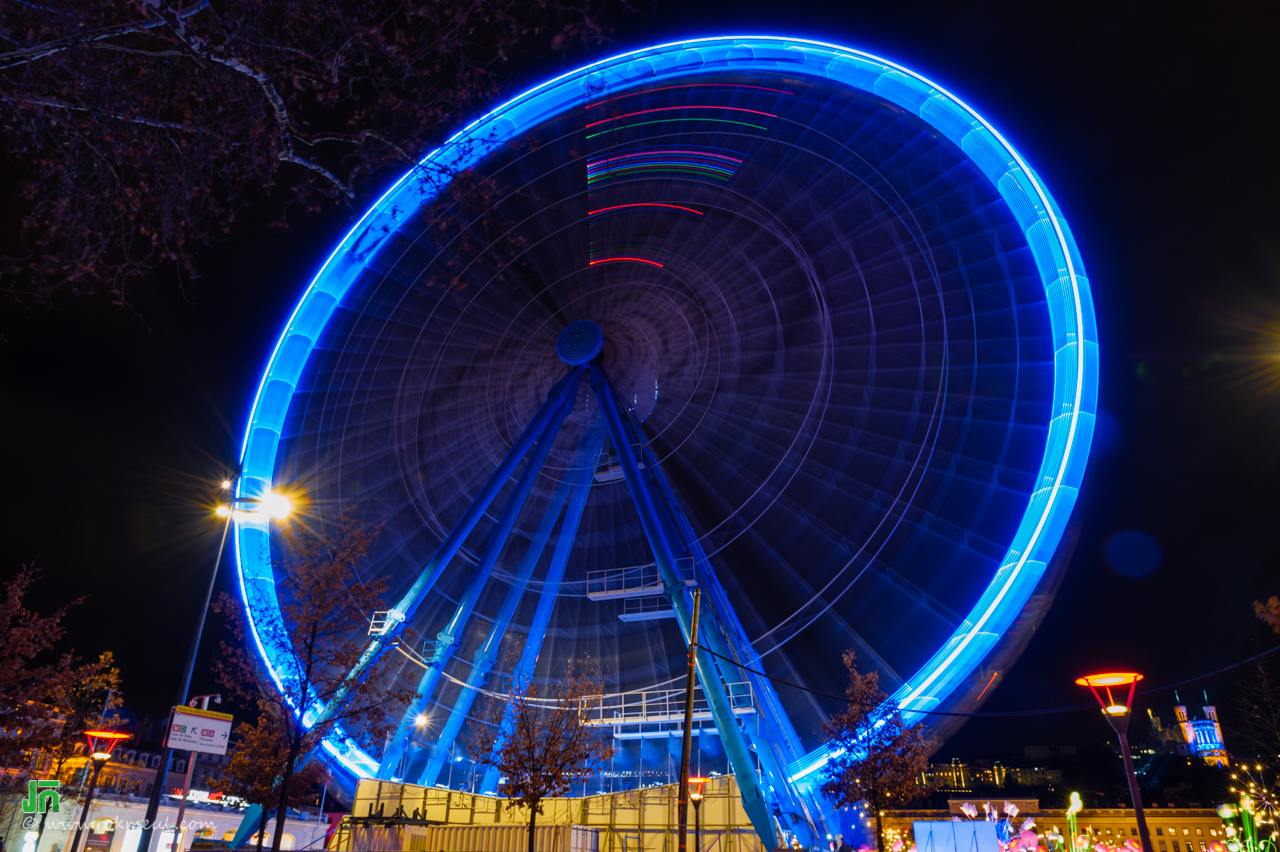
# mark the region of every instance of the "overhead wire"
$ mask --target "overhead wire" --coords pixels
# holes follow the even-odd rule
[[[1022,716],[1047,715],[1096,707],[1093,702],[1052,707],[1007,711],[975,711],[971,712],[913,709],[908,712],[922,715],[971,718],[1004,718]],[[852,703],[846,695],[838,695],[804,686],[750,667],[738,661],[721,655],[703,645],[699,649],[738,668],[777,683],[811,694],[838,700],[845,703]],[[1139,690],[1136,694],[1148,694],[1171,689],[1218,675],[1260,659],[1280,651],[1280,645],[1268,650],[1212,671],[1204,673],[1170,684]],[[885,702],[855,702],[865,707],[880,707]]]

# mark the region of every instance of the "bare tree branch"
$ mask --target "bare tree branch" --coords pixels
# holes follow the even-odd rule
[[[0,39],[12,48],[0,54],[0,133],[21,185],[21,231],[0,246],[0,290],[20,299],[46,300],[60,293],[108,292],[123,306],[134,283],[158,268],[173,268],[186,280],[198,277],[200,249],[226,237],[250,199],[268,201],[282,216],[293,209],[312,213],[334,203],[355,207],[364,191],[417,159],[481,102],[495,97],[510,58],[562,51],[604,38],[592,6],[613,0],[345,0],[200,0],[180,8],[171,0],[45,0],[0,5]]]

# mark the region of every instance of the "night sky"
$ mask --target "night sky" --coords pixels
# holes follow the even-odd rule
[[[1076,511],[1081,538],[1051,611],[1019,662],[982,709],[1007,710],[1079,703],[1089,697],[1070,681],[1080,673],[1115,667],[1142,671],[1156,688],[1227,666],[1274,640],[1252,619],[1251,600],[1280,592],[1280,501],[1275,497],[1280,455],[1280,160],[1277,156],[1278,18],[1272,4],[1211,4],[1190,15],[1174,4],[1034,4],[678,2],[665,0],[646,16],[615,11],[615,43],[593,51],[592,58],[680,37],[744,33],[783,34],[839,42],[900,62],[949,88],[997,126],[1035,166],[1071,223],[1092,283],[1101,340],[1101,416],[1083,498]],[[0,382],[5,400],[0,426],[7,449],[3,575],[33,560],[46,572],[32,599],[43,608],[88,594],[68,624],[79,653],[117,652],[130,705],[140,712],[162,712],[171,702],[220,528],[209,516],[215,484],[233,466],[252,393],[280,328],[306,283],[351,221],[344,210],[301,221],[288,231],[268,231],[266,208],[243,218],[231,240],[208,253],[204,277],[181,292],[167,275],[137,287],[136,313],[88,299],[60,301],[53,310],[0,303]],[[1104,736],[1096,716],[1079,713],[969,723],[942,752],[972,757],[1005,743],[1065,743]],[[1105,556],[1110,537],[1132,529],[1151,537],[1162,552],[1158,567],[1132,546],[1118,571]],[[512,68],[511,94],[562,68],[553,62]],[[1215,701],[1228,701],[1232,675],[1184,687],[1184,699],[1207,687]],[[207,640],[193,691],[215,687],[206,671],[217,644]],[[1166,689],[1143,699],[1166,713],[1173,695]],[[219,588],[232,590],[227,561]]]

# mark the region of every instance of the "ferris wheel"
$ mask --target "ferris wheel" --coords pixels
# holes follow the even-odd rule
[[[382,753],[366,753],[344,734],[324,743],[325,756],[349,775],[441,784],[472,716],[476,695],[517,679],[556,678],[567,662],[590,654],[612,672],[600,716],[641,778],[651,743],[681,727],[662,696],[682,692],[692,589],[701,588],[699,744],[736,775],[754,828],[771,843],[777,829],[814,837],[835,818],[817,791],[824,705],[806,690],[841,692],[840,652],[852,647],[910,720],[977,695],[990,684],[985,667],[1049,571],[1084,474],[1097,403],[1097,338],[1089,287],[1071,232],[1041,180],[997,130],[954,96],[906,68],[849,48],[788,38],[732,36],[665,44],[596,63],[541,84],[471,123],[392,187],[342,240],[301,298],[265,370],[243,443],[240,496],[257,498],[277,482],[304,483],[320,525],[341,513],[382,527],[365,576],[387,577],[392,593],[369,638],[369,660],[396,644],[417,697]],[[259,515],[236,520],[241,587],[254,625],[279,625],[272,561],[281,546]]]

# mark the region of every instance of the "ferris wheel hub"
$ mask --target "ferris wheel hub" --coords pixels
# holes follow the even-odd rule
[[[596,323],[589,321],[579,321],[571,324],[562,331],[557,342],[557,354],[568,366],[579,366],[589,363],[600,353],[603,345],[603,333]]]

